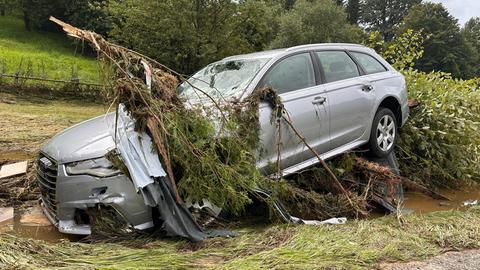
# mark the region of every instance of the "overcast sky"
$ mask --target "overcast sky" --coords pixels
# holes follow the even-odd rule
[[[452,15],[458,19],[461,26],[463,26],[470,18],[475,17],[480,17],[480,0],[429,0],[427,1],[438,3],[442,3],[448,10]]]

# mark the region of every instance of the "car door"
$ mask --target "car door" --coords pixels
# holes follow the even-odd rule
[[[257,88],[270,87],[280,95],[286,111],[285,116],[290,119],[294,126],[307,142],[321,151],[327,148],[324,144],[328,142],[328,111],[324,102],[325,97],[324,90],[319,85],[318,70],[314,68],[313,55],[309,51],[288,56],[278,61],[265,75]],[[279,157],[281,161],[281,170],[293,166],[310,158],[312,154],[301,140],[285,122],[281,122],[281,129],[276,128],[278,124],[272,116],[272,110],[268,104],[261,103],[259,113],[261,128],[259,158],[258,167],[266,173],[276,172],[276,162]]]
[[[326,51],[318,51],[314,53],[318,58],[324,80],[324,85],[327,97],[328,108],[330,117],[330,151],[354,142],[361,138],[366,132],[371,120],[370,117],[375,100],[374,89],[367,77],[362,77],[363,72],[349,55],[345,51],[339,50],[330,50]]]

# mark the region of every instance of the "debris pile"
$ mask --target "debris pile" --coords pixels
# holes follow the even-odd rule
[[[12,163],[11,162],[3,164],[0,174],[0,207],[10,206],[24,202],[38,199],[40,193],[36,181],[34,166],[30,163],[28,165],[26,160],[22,162]],[[0,165],[2,165],[1,160]]]

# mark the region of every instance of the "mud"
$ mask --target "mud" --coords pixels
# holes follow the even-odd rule
[[[454,209],[461,209],[469,206],[464,206],[464,202],[470,200],[480,200],[480,187],[473,187],[469,188],[465,188],[460,190],[453,190],[447,189],[441,190],[438,192],[451,200],[442,200],[434,199],[426,194],[420,193],[405,193],[404,208],[413,210],[413,212],[422,214],[432,212],[438,211],[442,211]]]
[[[39,206],[35,206],[24,211],[15,209],[14,214],[14,219],[0,223],[0,233],[6,233],[24,238],[44,240],[50,242],[58,242],[67,240],[70,241],[77,241],[81,239],[81,237],[70,235],[60,233],[48,220],[43,214]]]

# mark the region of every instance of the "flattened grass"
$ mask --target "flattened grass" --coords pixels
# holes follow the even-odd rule
[[[7,70],[5,72],[11,74],[16,72],[23,61],[23,69],[25,69],[27,62],[31,61],[32,65],[32,72],[31,76],[40,76],[45,75],[51,79],[68,80],[72,78],[72,69],[76,68],[80,82],[89,82],[98,83],[100,80],[98,63],[94,57],[90,57],[82,56],[82,47],[73,45],[73,40],[71,40],[61,33],[55,33],[32,31],[26,31],[22,21],[16,18],[7,16],[0,16],[0,73],[6,64]]]
[[[57,98],[54,100],[44,97],[34,96],[21,96],[4,93],[0,90],[0,158],[7,159],[6,152],[16,152],[20,151],[29,152],[36,152],[40,145],[57,133],[66,128],[84,120],[103,114],[106,110],[106,106],[102,104],[94,103],[90,101],[85,102],[78,100],[69,100]]]
[[[94,244],[68,243],[48,244],[42,241],[20,239],[6,235],[0,235],[0,265],[30,268],[55,268],[136,269],[280,269],[370,269],[382,262],[421,260],[436,255],[447,249],[480,248],[480,233],[478,224],[480,220],[480,208],[472,208],[465,211],[455,211],[437,212],[422,216],[416,215],[406,215],[403,225],[399,225],[396,218],[392,216],[371,220],[350,221],[346,225],[332,226],[297,226],[277,225],[259,228],[246,227],[235,230],[241,235],[232,239],[213,238],[199,244],[194,244],[181,240],[153,240],[141,248],[134,248],[119,244]]]

